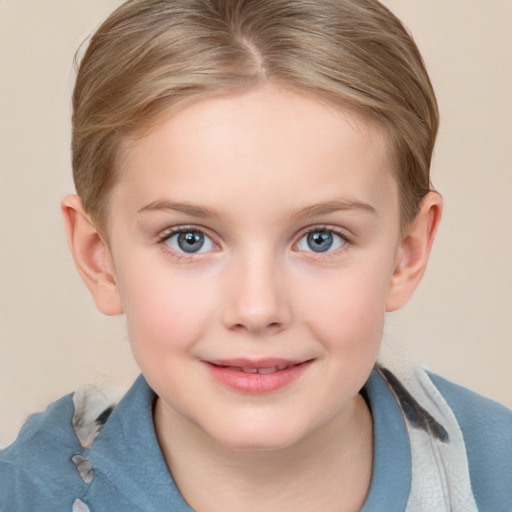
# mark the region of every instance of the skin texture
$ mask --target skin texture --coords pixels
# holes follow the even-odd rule
[[[237,96],[200,98],[160,119],[143,137],[126,142],[122,163],[122,177],[112,193],[108,223],[108,244],[98,233],[75,195],[63,201],[69,241],[78,268],[100,310],[107,314],[125,314],[133,353],[148,382],[160,397],[155,408],[155,426],[165,458],[184,496],[196,510],[312,510],[325,500],[322,510],[353,510],[360,507],[369,488],[372,462],[372,418],[359,393],[375,362],[382,335],[385,312],[403,306],[421,279],[441,213],[441,198],[433,192],[424,199],[420,213],[404,235],[400,230],[398,192],[389,145],[378,127],[309,97],[267,86]],[[243,358],[252,368],[268,358],[309,363],[296,379],[270,392],[242,392],[212,377],[208,363]],[[178,227],[208,236],[199,253],[183,253],[172,230]],[[313,252],[307,238],[308,232],[330,232],[333,237],[333,247],[325,252]],[[215,490],[215,504],[208,500]]]

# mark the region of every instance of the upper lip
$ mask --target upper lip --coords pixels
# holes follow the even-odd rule
[[[249,369],[281,368],[297,365],[308,361],[308,359],[296,359],[274,358],[255,359],[241,358],[236,358],[232,359],[205,359],[203,362],[219,366],[231,367]]]

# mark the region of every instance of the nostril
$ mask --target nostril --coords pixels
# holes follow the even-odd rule
[[[239,323],[233,324],[230,328],[235,331],[242,331],[254,333],[264,331],[273,331],[273,332],[281,330],[284,326],[279,322],[272,322],[267,324],[263,323],[249,322],[244,323]]]

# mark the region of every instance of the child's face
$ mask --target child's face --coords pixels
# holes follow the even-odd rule
[[[135,357],[150,385],[160,395],[160,417],[189,422],[227,447],[266,449],[288,446],[347,413],[374,365],[381,338],[387,300],[398,258],[400,242],[398,191],[387,141],[375,127],[351,115],[328,108],[317,100],[269,87],[238,96],[198,100],[167,117],[142,138],[128,144],[122,165],[122,177],[112,196],[109,232],[113,266]]]

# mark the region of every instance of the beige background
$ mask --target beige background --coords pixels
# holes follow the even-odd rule
[[[66,247],[59,207],[60,198],[73,190],[70,175],[69,136],[70,96],[73,80],[72,59],[76,47],[120,1],[114,0],[0,0],[0,408],[0,445],[9,442],[29,412],[41,409],[50,401],[86,382],[126,388],[138,372],[132,361],[122,319],[101,317],[76,273]],[[512,407],[511,344],[512,286],[512,170],[511,131],[512,107],[512,0],[389,0],[385,1],[410,27],[423,53],[437,92],[442,115],[442,126],[434,162],[433,179],[446,201],[445,215],[427,274],[414,299],[404,310],[388,317],[385,342],[405,352],[413,360],[427,364],[431,369]]]

